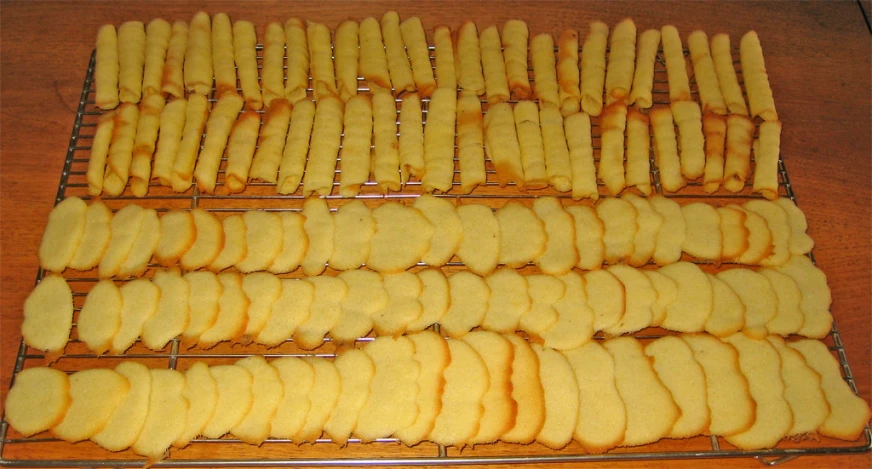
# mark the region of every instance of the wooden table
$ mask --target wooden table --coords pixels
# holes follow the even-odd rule
[[[191,3],[181,2],[122,3],[69,1],[61,2],[2,2],[2,170],[0,174],[2,213],[2,306],[0,310],[0,388],[4,400],[19,342],[22,305],[33,284],[38,265],[36,252],[47,215],[52,207],[88,61],[99,25],[136,19],[146,21],[156,17],[188,20],[201,4],[211,13],[226,12],[234,19],[249,19],[261,30],[269,21],[281,21],[294,16],[323,22],[333,29],[342,19],[381,15],[387,9],[396,9],[402,17],[419,16],[430,33],[435,25],[459,26],[463,20],[473,20],[481,27],[519,17],[527,21],[531,34],[576,28],[584,33],[590,20],[601,20],[612,26],[625,17],[633,18],[640,30],[674,23],[684,37],[693,29],[728,33],[735,41],[750,28],[759,32],[778,110],[784,125],[782,152],[800,206],[807,216],[818,262],[828,276],[834,299],[832,308],[861,394],[868,402],[872,393],[870,382],[870,314],[872,275],[872,173],[870,151],[872,136],[872,92],[870,34],[858,4],[852,1],[807,3],[743,2],[576,2],[564,1],[511,3],[447,1],[389,2],[270,2],[264,1]],[[869,467],[872,462],[869,453],[855,456],[805,457],[789,463],[788,467]],[[629,462],[625,466],[708,467],[739,466],[756,467],[758,463],[749,459],[681,462]]]

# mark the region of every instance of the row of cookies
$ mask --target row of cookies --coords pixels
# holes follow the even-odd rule
[[[774,336],[756,339],[739,333],[720,339],[702,333],[671,336],[644,342],[631,337],[592,342],[563,352],[531,343],[517,336],[477,330],[461,339],[446,339],[430,330],[407,336],[377,338],[358,348],[343,349],[333,360],[321,357],[281,357],[268,362],[261,356],[246,357],[233,364],[208,365],[197,361],[185,370],[155,369],[127,360],[113,369],[88,369],[68,375],[53,368],[29,368],[19,373],[6,401],[7,421],[18,432],[29,436],[49,429],[56,437],[73,442],[90,439],[112,452],[130,448],[153,461],[161,459],[170,446],[184,447],[200,435],[215,439],[230,433],[244,442],[259,445],[268,438],[289,439],[295,443],[313,442],[323,434],[342,446],[352,437],[367,442],[393,437],[409,446],[424,441],[455,447],[499,441],[527,444],[535,441],[552,448],[562,448],[574,439],[588,452],[599,453],[620,446],[646,445],[664,438],[685,438],[706,434],[721,436],[740,449],[771,448],[784,438],[819,434],[852,441],[861,433],[870,416],[869,406],[843,382],[838,363],[823,343],[811,339],[789,342]]]

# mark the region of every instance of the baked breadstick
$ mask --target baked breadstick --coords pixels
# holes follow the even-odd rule
[[[343,124],[343,103],[337,96],[327,95],[317,101],[308,160],[303,181],[303,193],[307,196],[313,193],[323,196],[329,195],[332,190],[340,144]]]
[[[352,20],[345,20],[337,28],[334,35],[334,55],[337,89],[339,97],[346,103],[352,96],[357,96],[358,82],[359,43],[358,36],[359,26],[357,22]]]
[[[345,104],[344,123],[344,135],[340,152],[341,168],[339,193],[343,197],[353,197],[359,193],[361,185],[369,179],[373,121],[372,101],[368,95],[357,95],[350,98]]]
[[[335,72],[332,56],[333,55],[330,31],[324,24],[309,22],[307,29],[307,35],[309,50],[313,92],[316,101],[326,96],[337,96]]]
[[[233,29],[228,15],[224,13],[218,13],[213,17],[212,32],[212,57],[215,79],[216,97],[219,98],[226,92],[231,92],[236,93],[236,83],[237,79],[234,61],[234,50]]]
[[[724,167],[725,144],[727,128],[727,117],[718,114],[708,113],[703,116],[702,121],[703,130],[705,137],[705,166],[703,183],[705,192],[710,193],[716,192],[723,180]]]
[[[187,46],[189,34],[188,25],[182,21],[177,21],[173,23],[172,30],[166,54],[166,58],[163,66],[161,82],[161,93],[172,96],[176,98],[183,98],[185,94],[183,75],[183,66],[187,50]]]
[[[399,128],[400,132],[398,146],[401,176],[401,184],[405,185],[410,176],[422,177],[425,171],[424,150],[424,136],[421,100],[417,93],[403,95],[400,113],[400,121]]]
[[[438,89],[432,94],[428,108],[427,123],[424,129],[424,156],[425,170],[422,179],[422,187],[425,192],[432,192],[436,190],[443,192],[447,192],[451,189],[454,175],[454,152],[456,116],[456,92],[446,89]]]
[[[503,27],[502,34],[503,51],[509,87],[517,99],[531,99],[533,96],[528,73],[528,45],[529,33],[526,23],[521,20],[507,20]]]
[[[264,38],[262,67],[261,74],[262,94],[265,106],[269,107],[272,101],[279,98],[284,97],[284,64],[285,38],[284,31],[280,23],[275,22],[267,25]]]
[[[579,61],[578,52],[578,33],[574,30],[564,30],[561,34],[558,41],[557,77],[559,85],[559,94],[561,114],[566,117],[580,110],[580,73],[578,65]]]
[[[123,192],[128,180],[139,113],[138,107],[132,103],[122,103],[116,110],[112,140],[110,144],[106,169],[104,175],[104,192],[113,196],[119,195]]]
[[[285,96],[291,104],[295,104],[306,97],[309,78],[310,62],[306,28],[305,24],[299,18],[289,18],[284,25],[284,31],[287,50],[287,81],[285,85]]]
[[[394,99],[389,90],[377,89],[372,96],[373,106],[374,158],[372,165],[372,171],[374,178],[382,193],[400,190],[399,158],[397,130],[397,111]]]
[[[256,59],[256,31],[254,25],[247,21],[236,21],[233,25],[233,37],[234,57],[241,90],[248,109],[260,110],[263,106],[263,100],[258,80],[258,67]]]
[[[414,80],[417,88],[417,92],[420,97],[429,97],[436,87],[436,81],[433,72],[433,67],[430,61],[430,54],[426,37],[421,21],[418,17],[411,17],[402,22],[400,28],[402,36],[411,64]]]
[[[677,29],[671,25],[666,25],[661,30],[661,39],[666,66],[669,91],[670,102],[684,101],[691,99],[691,95],[688,76],[687,77],[686,63],[683,52],[682,43]]]
[[[156,142],[160,125],[160,117],[165,105],[165,98],[158,93],[147,93],[141,101],[130,169],[130,183],[133,194],[138,197],[146,196],[151,175],[152,158],[154,154]]]
[[[715,70],[709,47],[707,35],[702,31],[697,30],[688,35],[688,47],[702,106],[702,110],[704,114],[711,112],[722,115],[726,114],[727,110]]]
[[[191,19],[183,67],[184,75],[184,83],[186,91],[206,96],[211,92],[213,73],[211,42],[211,19],[207,13],[200,11]]]
[[[96,54],[94,74],[95,88],[96,86],[95,104],[102,109],[113,109],[119,105],[118,90],[119,66],[117,31],[113,25],[104,25],[99,29],[96,45]]]
[[[547,187],[548,181],[542,131],[538,107],[534,101],[522,100],[515,104],[513,112],[521,156],[521,161],[524,177],[524,187],[528,189],[541,189]]]
[[[282,160],[279,170],[279,177],[276,190],[281,194],[290,194],[296,192],[299,186],[305,167],[315,112],[315,104],[309,100],[302,100],[295,103],[292,113],[291,121],[283,152]]]
[[[572,188],[571,180],[572,176],[570,158],[564,131],[563,118],[556,107],[545,106],[540,108],[540,119],[545,155],[545,164],[549,182],[553,188],[561,192],[569,192]]]
[[[470,93],[480,96],[485,93],[485,85],[482,68],[480,48],[476,24],[470,21],[466,21],[456,32],[455,62],[456,66],[458,85],[462,93]]]
[[[753,121],[745,115],[735,113],[727,116],[726,142],[723,181],[724,188],[732,192],[737,192],[742,190],[750,174],[750,156],[755,128]]]
[[[146,29],[146,42],[145,59],[142,83],[142,89],[144,94],[156,94],[161,92],[161,82],[164,65],[172,29],[171,25],[163,19],[158,18],[150,21]]]
[[[464,194],[470,194],[475,187],[486,183],[486,175],[484,157],[483,117],[479,98],[475,96],[460,96],[457,101],[457,144],[458,161],[460,170],[461,190]]]
[[[584,41],[581,54],[581,76],[580,80],[581,92],[581,108],[590,115],[599,116],[602,111],[603,103],[603,92],[606,69],[606,49],[609,30],[607,25],[598,21],[590,23],[590,30]]]
[[[614,103],[607,106],[603,111],[600,127],[601,133],[601,148],[598,172],[598,176],[605,184],[607,189],[611,195],[617,195],[625,188],[624,151],[624,135],[627,117],[627,105],[620,103]]]
[[[200,144],[209,110],[209,104],[205,95],[199,94],[193,94],[188,97],[185,113],[185,122],[181,139],[174,159],[171,180],[171,184],[175,192],[184,192],[192,185],[193,172],[200,148]]]
[[[572,175],[572,198],[578,200],[585,198],[598,199],[598,191],[596,179],[596,172],[593,155],[590,118],[586,113],[581,112],[568,116],[564,120],[564,126],[569,152]]]
[[[394,90],[394,95],[398,95],[404,91],[415,91],[415,84],[411,66],[400,29],[400,24],[399,15],[394,11],[388,11],[381,17],[381,27],[383,39],[386,51],[386,56],[391,80]]]
[[[661,184],[664,190],[670,192],[675,192],[687,185],[681,173],[681,166],[678,153],[672,112],[668,107],[658,106],[651,109],[649,116],[653,135],[655,163],[659,171]]]
[[[115,112],[111,111],[100,116],[98,122],[92,142],[86,178],[88,185],[88,193],[92,196],[99,196],[103,190],[103,181],[108,153],[113,133]]]
[[[682,173],[685,178],[693,180],[703,176],[705,165],[705,156],[704,139],[702,127],[702,119],[699,104],[693,101],[679,101],[671,104],[674,122],[678,129],[678,146]]]
[[[225,170],[225,185],[230,193],[240,192],[244,190],[248,181],[249,173],[258,139],[258,134],[261,124],[260,114],[252,110],[247,110],[241,114],[234,124],[227,142],[227,164]],[[284,98],[280,99],[284,102]]]
[[[534,91],[541,107],[543,104],[550,104],[559,107],[560,103],[556,73],[556,65],[554,51],[554,43],[553,38],[550,34],[544,33],[536,35],[531,41],[530,46],[530,51],[534,72]]]
[[[720,88],[729,112],[733,114],[748,115],[748,110],[737,77],[731,51],[730,39],[728,35],[724,34],[717,34],[711,38],[711,53],[714,66]]]
[[[773,200],[778,198],[778,161],[780,154],[780,142],[782,126],[781,121],[767,121],[760,124],[759,137],[759,145],[755,145],[754,157],[755,161],[755,168],[753,186],[754,192],[760,193],[768,199]]]
[[[505,187],[508,183],[513,182],[523,189],[524,185],[524,176],[518,139],[511,106],[507,103],[499,103],[489,107],[483,121],[485,137],[485,149],[495,168],[498,181],[500,187]]]
[[[642,108],[646,109],[651,107],[653,103],[652,91],[653,85],[654,69],[657,53],[660,43],[660,31],[655,29],[650,29],[643,32],[640,36],[637,44],[636,63],[633,80],[632,90],[628,99],[629,104],[635,104]]]
[[[629,108],[627,116],[626,132],[627,136],[626,151],[626,186],[634,186],[646,196],[651,194],[650,171],[650,162],[649,158],[650,148],[649,119],[647,115],[634,108]]]
[[[266,113],[257,143],[257,150],[254,155],[249,172],[250,179],[259,179],[267,182],[276,183],[278,170],[282,157],[282,152],[287,135],[292,109],[290,103],[284,98],[280,98],[273,101]]]
[[[454,49],[452,35],[450,29],[446,26],[437,26],[434,31],[435,69],[437,84],[438,88],[447,88],[457,90],[457,82]]]
[[[139,103],[142,93],[142,83],[145,59],[146,35],[143,23],[138,21],[130,21],[122,24],[118,30],[118,51],[119,69],[118,84],[119,100],[123,103]]]
[[[488,103],[495,103],[508,100],[510,95],[498,28],[491,26],[482,31],[480,35],[481,61],[483,74],[485,81],[486,95]]]
[[[359,69],[361,76],[370,83],[370,87],[377,86],[384,89],[391,90],[392,88],[385,50],[379,23],[376,19],[369,17],[361,21],[359,28],[360,56]]]
[[[740,42],[740,58],[745,85],[752,118],[758,116],[767,121],[779,121],[768,77],[765,66],[763,54],[759,39],[755,31],[750,31],[743,36]]]
[[[214,193],[218,170],[231,132],[242,108],[244,101],[237,93],[223,95],[216,103],[213,108],[206,124],[206,131],[202,149],[199,156],[194,173],[200,191],[209,194]]]
[[[630,93],[632,84],[636,49],[636,38],[637,32],[635,24],[630,18],[621,21],[612,32],[610,49],[605,80],[606,105],[616,102],[626,102]]]
[[[155,154],[151,177],[158,180],[162,186],[171,186],[173,166],[178,151],[184,129],[187,104],[186,99],[173,99],[165,105],[160,115],[159,132],[159,137]]]

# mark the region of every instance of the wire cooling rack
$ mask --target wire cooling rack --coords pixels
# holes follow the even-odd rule
[[[353,438],[344,448],[324,439],[300,446],[288,440],[269,439],[259,448],[231,438],[210,439],[197,438],[186,449],[170,449],[168,456],[153,467],[281,466],[440,465],[533,464],[722,458],[754,458],[764,465],[776,465],[801,456],[860,453],[872,450],[872,434],[868,425],[859,441],[849,442],[818,436],[780,442],[774,450],[740,451],[721,438],[707,435],[683,440],[665,440],[641,447],[617,448],[605,454],[586,454],[576,442],[557,452],[535,443],[526,446],[500,443],[457,450],[425,442],[410,448],[390,438],[364,444]],[[271,350],[256,344],[243,345],[222,343],[209,350],[185,349],[176,338],[160,351],[151,351],[138,342],[122,356],[95,356],[76,338],[75,329],[70,342],[53,367],[69,372],[96,367],[113,367],[122,360],[135,360],[154,368],[186,369],[196,360],[211,364],[230,363],[256,353],[267,358],[313,355],[333,358],[336,349],[329,339],[315,352],[305,352],[290,340]],[[221,215],[251,208],[274,210],[300,210],[304,198],[301,194],[278,195],[274,184],[251,182],[244,192],[230,196],[223,186],[225,159],[222,163],[215,195],[201,194],[195,185],[185,193],[175,193],[169,188],[151,183],[147,197],[134,197],[128,188],[121,196],[101,199],[114,211],[132,202],[161,211],[201,207]],[[11,467],[140,467],[146,461],[129,450],[118,453],[109,452],[88,441],[70,445],[46,433],[26,438],[15,432],[4,419],[0,423],[0,465]],[[97,119],[102,113],[94,104],[94,53],[89,62],[55,203],[74,195],[89,199],[85,174]],[[576,203],[568,195],[548,189],[526,192],[514,186],[498,187],[494,167],[487,161],[487,183],[466,196],[460,193],[459,169],[455,169],[453,189],[439,196],[498,206],[510,199],[530,202],[542,194],[561,198],[564,204]],[[666,197],[706,201],[715,204],[738,203],[761,196],[752,192],[749,182],[738,194],[722,190],[706,195],[700,182],[689,182],[688,186]],[[420,181],[411,181],[399,192],[381,195],[375,182],[368,181],[357,197],[374,206],[385,200],[409,201],[421,194]],[[76,316],[96,278],[96,272],[65,272],[65,276],[73,289]],[[843,376],[854,392],[858,393],[836,325],[824,341],[841,365]],[[26,346],[22,339],[15,363],[12,382],[22,369],[46,364],[45,355]],[[669,104],[667,82],[662,54],[657,56],[653,91],[655,104]],[[783,159],[778,159],[779,195],[796,200]],[[634,335],[646,342],[669,333],[655,327]],[[652,189],[663,194],[652,152],[650,160]],[[599,149],[599,117],[592,118],[593,148]],[[325,197],[333,211],[348,199],[332,195]],[[459,262],[450,262],[444,270],[450,271],[463,267]],[[702,264],[703,269],[714,273],[721,267]],[[690,70],[692,95],[699,96]],[[422,104],[425,119],[429,100],[425,98]],[[359,92],[367,93],[366,83],[361,80]],[[742,77],[738,59],[735,63],[740,82]],[[337,193],[341,164],[333,190]],[[603,184],[599,185],[600,196],[606,196]],[[535,272],[532,265],[521,270]],[[37,280],[44,275],[40,269]]]

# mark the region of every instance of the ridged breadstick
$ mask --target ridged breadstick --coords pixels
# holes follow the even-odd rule
[[[603,101],[603,91],[606,69],[606,49],[609,29],[606,24],[597,21],[590,24],[590,30],[584,41],[581,54],[581,76],[580,80],[581,92],[581,107],[588,115],[599,116],[602,111]]]
[[[507,103],[499,103],[490,107],[484,117],[485,147],[488,157],[492,162],[495,168],[499,186],[504,188],[508,183],[513,182],[523,188],[524,182],[524,176],[518,139],[511,106]]]
[[[284,98],[280,98],[273,101],[266,113],[257,143],[257,149],[252,160],[249,176],[253,179],[258,179],[268,182],[275,183],[279,166],[282,158],[282,152],[287,134],[293,106]]]
[[[408,181],[410,176],[421,177],[425,172],[424,152],[424,133],[421,100],[417,92],[404,95],[401,106],[399,127],[400,133],[398,145],[401,175],[401,181],[403,185]]]
[[[456,68],[454,50],[454,46],[450,29],[446,26],[437,26],[434,30],[435,71],[438,88],[447,88],[457,90]]]
[[[183,66],[187,50],[187,46],[189,34],[188,25],[182,21],[176,21],[173,24],[162,72],[161,85],[161,92],[176,98],[184,98],[185,92],[183,74]]]
[[[213,73],[211,42],[211,19],[207,13],[200,11],[191,19],[183,67],[184,75],[184,83],[186,91],[206,96],[211,92]]]
[[[681,171],[685,178],[693,180],[703,176],[705,165],[705,156],[704,139],[702,127],[702,119],[699,104],[693,101],[679,101],[671,104],[674,122],[678,129],[678,146],[681,164]]]
[[[711,40],[711,53],[714,66],[720,88],[729,112],[733,114],[748,115],[748,110],[737,77],[731,51],[730,39],[728,35],[724,34],[715,34]]]
[[[139,103],[142,93],[142,83],[145,59],[146,35],[143,23],[138,21],[129,21],[121,25],[118,30],[118,53],[119,67],[118,86],[119,98],[122,103]]]
[[[305,168],[315,111],[315,104],[309,100],[302,100],[295,103],[292,113],[291,121],[283,152],[282,160],[279,170],[279,176],[277,184],[277,192],[281,194],[292,194],[298,189]]]
[[[92,196],[99,196],[103,190],[103,181],[108,154],[114,128],[114,122],[115,112],[111,111],[100,116],[92,142],[86,178],[88,185],[88,193]]]
[[[764,61],[762,49],[756,32],[750,31],[743,36],[740,42],[740,58],[745,85],[752,117],[760,116],[767,121],[779,121]]]
[[[166,21],[160,18],[150,21],[146,29],[146,41],[145,60],[142,83],[143,95],[161,93],[161,81],[167,50],[171,35],[172,29],[171,25]]]
[[[686,62],[684,57],[681,39],[677,29],[671,25],[666,25],[661,30],[661,39],[666,66],[669,91],[669,97],[671,102],[691,100],[691,93],[686,68]]]
[[[130,103],[123,103],[117,108],[112,139],[109,149],[107,164],[103,182],[104,192],[113,196],[121,195],[127,185],[139,112],[137,105]]]
[[[358,95],[350,98],[346,103],[344,118],[344,135],[340,152],[341,168],[339,193],[343,197],[353,197],[359,193],[361,185],[369,179],[373,122],[373,115],[371,98],[366,95]]]
[[[221,162],[230,133],[238,117],[244,103],[244,99],[235,93],[222,96],[214,106],[206,124],[206,134],[194,173],[200,191],[207,193],[214,193],[218,170]]]
[[[267,25],[265,33],[263,48],[263,55],[261,75],[261,81],[263,92],[263,99],[265,106],[269,107],[272,100],[285,96],[284,87],[284,64],[285,38],[284,31],[280,23],[275,22]]]
[[[258,68],[256,58],[256,31],[254,25],[247,21],[236,21],[233,26],[234,61],[236,65],[242,94],[249,109],[260,110],[263,106],[263,100],[258,80]]]
[[[653,85],[654,69],[657,53],[660,43],[660,31],[656,29],[650,29],[643,32],[639,37],[637,45],[636,60],[632,89],[628,99],[629,104],[635,104],[644,109],[650,108],[653,103],[652,91]]]
[[[706,193],[712,193],[717,191],[724,178],[724,162],[727,127],[727,117],[718,114],[708,113],[702,117],[703,130],[705,137],[705,152],[704,189]]]
[[[705,32],[697,30],[688,35],[688,47],[693,67],[695,79],[698,87],[703,114],[711,112],[722,115],[726,114],[727,110],[715,70],[709,47],[709,42]]]
[[[557,81],[556,70],[556,61],[554,53],[554,43],[553,38],[550,34],[545,33],[534,36],[530,43],[530,51],[534,72],[534,92],[541,105],[548,104],[558,107],[560,104]]]
[[[224,13],[218,13],[213,18],[212,31],[212,57],[215,79],[216,97],[220,98],[225,93],[229,92],[236,93],[236,84],[237,80],[234,59],[234,50],[233,29],[228,15]]]
[[[398,95],[404,91],[415,91],[415,83],[410,62],[408,57],[400,28],[400,24],[399,15],[394,11],[388,11],[381,17],[381,29],[386,51],[386,57],[394,91],[394,95]]]
[[[309,23],[307,29],[307,36],[309,51],[313,93],[316,101],[327,96],[337,96],[335,72],[332,56],[331,35],[330,31],[324,24],[318,23]]]
[[[456,108],[457,95],[454,91],[446,89],[438,89],[432,95],[429,103],[427,121],[424,131],[424,156],[425,170],[422,179],[422,187],[425,192],[432,192],[436,190],[446,192],[451,189],[454,173],[454,152]]]
[[[517,99],[531,99],[533,96],[528,74],[528,43],[529,33],[526,23],[521,20],[507,20],[503,27],[502,36],[503,51],[509,87]]]
[[[564,120],[564,126],[569,152],[572,175],[572,198],[578,200],[585,198],[598,199],[598,191],[596,179],[596,170],[593,155],[590,118],[586,113],[581,112],[568,116]]]
[[[421,22],[418,17],[411,17],[402,22],[400,28],[402,36],[410,61],[418,95],[421,97],[429,97],[436,87],[436,81],[433,72],[433,67],[430,61],[430,54],[427,39]]]
[[[462,92],[469,93],[480,96],[485,93],[485,84],[482,69],[480,47],[476,23],[467,20],[456,32],[456,38],[454,51],[458,85]]]
[[[359,29],[358,22],[351,20],[346,20],[339,24],[334,35],[334,53],[335,71],[338,94],[341,99],[346,102],[353,96],[357,95],[358,83],[359,43],[358,37]]]
[[[626,126],[627,112],[627,106],[620,103],[614,103],[604,109],[601,121],[601,149],[598,172],[598,176],[605,184],[610,194],[615,195],[619,194],[626,186],[624,164],[624,134]]]
[[[508,100],[510,95],[505,66],[498,29],[494,26],[490,26],[482,31],[480,35],[481,61],[485,82],[486,94],[488,103],[495,103]]]
[[[681,167],[678,152],[672,112],[667,106],[651,108],[649,115],[653,136],[653,143],[655,162],[659,171],[661,184],[664,190],[671,192],[677,191],[687,184],[681,173]]]
[[[153,94],[149,93],[141,101],[136,133],[133,149],[133,155],[130,168],[131,183],[131,189],[134,195],[141,197],[146,195],[151,175],[152,158],[155,152],[155,146],[160,125],[160,117],[165,106],[165,98],[158,93]]]
[[[564,30],[559,37],[558,42],[557,75],[559,86],[559,91],[560,107],[562,115],[567,116],[579,111],[580,109],[580,84],[578,46],[578,33],[574,30]]]
[[[570,159],[564,129],[563,119],[557,107],[545,106],[540,108],[540,119],[545,155],[545,163],[548,180],[552,187],[561,192],[569,192],[572,188],[571,180],[572,176]]]
[[[323,196],[329,195],[332,190],[341,139],[343,116],[343,103],[338,97],[329,95],[322,98],[316,105],[309,155],[303,182],[303,193],[307,196],[313,193]]]
[[[258,131],[261,126],[260,114],[252,110],[247,110],[241,114],[234,124],[227,143],[227,163],[225,171],[225,185],[230,193],[240,192],[245,189],[248,179],[253,157],[257,143]]]
[[[768,200],[778,199],[778,161],[780,154],[780,144],[782,125],[780,121],[768,121],[760,124],[759,139],[759,145],[755,145],[754,157],[755,161],[755,169],[753,185],[753,190],[764,195]]]
[[[373,96],[374,159],[372,163],[372,173],[382,193],[400,190],[399,158],[397,130],[397,113],[395,101],[389,90],[376,90]]]
[[[538,106],[534,101],[522,100],[515,104],[513,111],[520,151],[524,177],[524,187],[530,189],[539,189],[547,187],[548,183],[544,146]]]
[[[289,18],[284,25],[284,31],[287,50],[287,79],[284,90],[288,101],[294,104],[306,97],[309,78],[310,62],[306,28],[305,24],[299,18]]]
[[[616,102],[626,102],[631,90],[636,50],[636,24],[628,18],[621,21],[614,29],[612,33],[605,83],[606,105]]]
[[[646,196],[651,194],[650,173],[650,162],[649,158],[650,148],[649,119],[647,115],[634,108],[630,108],[627,115],[626,134],[627,139],[626,148],[626,186],[635,186]]]
[[[360,53],[359,70],[362,77],[369,82],[370,86],[377,86],[384,89],[390,90],[392,89],[386,54],[382,38],[381,29],[378,21],[372,17],[368,17],[360,22],[359,31]]]
[[[174,99],[165,105],[160,115],[159,134],[154,160],[151,177],[159,180],[161,185],[170,186],[172,182],[172,174],[173,166],[182,137],[184,128],[187,103],[186,99]]]
[[[475,187],[486,183],[486,176],[483,146],[484,142],[483,129],[483,119],[480,99],[474,96],[460,96],[457,102],[457,156],[460,170],[461,190],[464,194],[469,194]]]
[[[732,192],[737,192],[743,189],[746,181],[750,175],[750,156],[755,128],[753,121],[745,115],[735,113],[727,116],[727,125],[724,170],[724,188]]]
[[[119,104],[118,91],[119,65],[117,32],[114,25],[104,25],[99,29],[96,45],[96,57],[94,73],[95,87],[96,87],[95,104],[102,109],[114,109]]]

